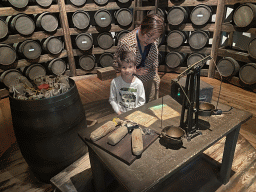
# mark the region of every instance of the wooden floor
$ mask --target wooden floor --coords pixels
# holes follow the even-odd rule
[[[220,185],[217,181],[219,164],[221,163],[222,155],[225,139],[221,140],[213,146],[204,152],[204,157],[182,170],[173,178],[163,183],[161,191],[169,191],[182,192],[193,191],[208,192],[212,191],[223,192],[256,192],[256,186],[256,111],[255,93],[247,91],[229,84],[222,83],[220,98],[220,102],[224,103],[243,110],[253,113],[253,118],[242,125],[236,149],[234,160],[232,167],[232,176],[230,182],[226,185]],[[4,153],[0,160],[0,191],[9,192],[15,192],[54,191],[52,185],[39,182],[33,175],[21,154],[16,143]],[[108,103],[110,80],[100,81],[94,74],[85,78],[78,77],[74,78],[86,112],[87,119],[97,119],[101,121],[114,113],[111,107]],[[169,73],[165,74],[161,73],[160,97],[170,93],[170,85],[171,79],[176,78],[178,74],[173,74]],[[220,81],[203,77],[200,79],[214,86],[213,100],[217,100],[219,89]],[[119,192],[124,191],[117,186],[113,185],[111,191]],[[208,172],[205,171],[207,166],[212,171]],[[90,167],[88,160],[85,166]],[[200,185],[195,185],[195,183],[200,183]],[[91,190],[85,190],[86,192]]]

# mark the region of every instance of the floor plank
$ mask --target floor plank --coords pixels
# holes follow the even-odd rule
[[[253,118],[242,125],[235,153],[234,162],[232,166],[233,174],[229,183],[225,186],[221,186],[216,178],[217,169],[221,162],[222,158],[223,147],[225,142],[225,138],[219,141],[213,146],[203,153],[212,160],[210,164],[203,159],[199,159],[192,169],[186,169],[186,175],[184,171],[174,179],[179,178],[178,185],[173,184],[169,187],[168,182],[163,185],[163,191],[169,191],[175,189],[182,191],[191,191],[186,188],[185,184],[196,191],[211,192],[211,191],[226,192],[243,192],[247,191],[252,192],[256,191],[256,180],[255,173],[256,161],[255,163],[256,155],[255,149],[256,147],[256,132],[255,128],[256,120],[256,112],[255,93],[244,90],[240,88],[226,83],[222,83],[220,98],[220,102],[224,103],[249,112],[253,113]],[[55,188],[48,184],[42,183],[36,180],[22,156],[16,142],[0,157],[0,191],[6,192],[19,191],[24,192],[47,191],[51,191]],[[111,106],[108,101],[110,84],[111,80],[101,81],[93,74],[88,77],[74,78],[88,119],[98,119],[100,122],[107,118],[111,118],[116,116]],[[178,74],[172,73],[160,73],[161,80],[160,89],[160,97],[170,93],[171,79],[177,78]],[[213,92],[213,101],[218,99],[220,80],[212,79],[205,77],[200,78],[214,87]],[[82,174],[81,169],[78,165],[77,175],[72,176],[70,181],[78,187]],[[112,192],[123,192],[123,189],[117,183],[113,182],[108,190]],[[84,160],[81,164],[89,169],[89,163]],[[189,185],[195,181],[198,181],[202,183],[197,186]],[[199,173],[203,173],[205,179],[198,176]],[[205,172],[205,166],[210,170],[210,173]]]

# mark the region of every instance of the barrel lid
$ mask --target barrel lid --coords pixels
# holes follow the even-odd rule
[[[93,45],[93,40],[91,36],[91,35],[84,33],[82,33],[78,35],[75,40],[76,42],[77,47],[82,50],[87,50],[91,49],[91,48]]]
[[[131,0],[118,0],[118,2],[122,3],[126,3],[130,1]]]
[[[162,9],[158,8],[157,10],[157,14],[163,17],[165,16],[165,14]],[[147,14],[149,15],[150,14],[154,14],[155,12],[155,10],[149,10]]]
[[[86,0],[70,0],[71,3],[76,6],[83,6],[86,2]]]
[[[16,16],[18,17],[17,18],[15,22],[15,28],[18,32],[19,33],[23,35],[30,35],[34,32],[35,28],[35,24],[33,20],[28,16],[24,14],[20,14]]]
[[[108,49],[112,47],[114,43],[113,37],[112,37],[111,33],[106,32],[104,33],[100,33],[98,37],[97,36],[98,44],[102,49]]]
[[[42,50],[40,44],[33,40],[26,40],[28,41],[24,41],[20,46],[21,51],[24,56],[29,59],[36,59],[40,57]]]
[[[191,22],[195,25],[201,26],[206,24],[211,18],[212,14],[210,7],[209,7],[205,5],[199,5],[195,7],[192,11],[190,16],[191,20]]]
[[[193,53],[189,55],[187,59],[187,66],[193,65],[195,63],[203,59],[204,57],[202,54],[198,53]]]
[[[175,68],[177,67],[182,63],[183,57],[179,52],[169,52],[166,57],[166,62],[167,66],[171,68]]]
[[[57,58],[53,60],[49,63],[48,68],[52,73],[56,75],[60,75],[64,74],[64,73],[66,70],[66,63],[61,59]]]
[[[123,30],[119,32],[116,37],[118,39],[116,40],[121,40],[125,35],[129,33],[129,31],[127,30]]]
[[[72,19],[73,23],[76,28],[81,29],[79,30],[85,29],[89,26],[90,22],[90,18],[89,14],[84,11],[78,10],[80,11],[77,11],[73,14]]]
[[[106,67],[113,66],[113,55],[110,53],[105,53],[101,55],[100,58],[100,63],[102,67]]]
[[[53,36],[54,37],[51,37],[47,43],[47,45],[46,46],[48,51],[52,54],[59,54],[62,50],[64,45],[62,41],[58,38]]]
[[[235,59],[234,61],[234,59],[230,57],[228,57],[221,59],[218,63],[217,65],[218,69],[218,70],[222,76],[226,77],[231,76],[234,74],[235,67],[234,64]]]
[[[10,87],[11,87],[19,83],[18,80],[20,76],[22,76],[21,72],[15,69],[11,69],[6,71],[5,71],[1,74],[0,79],[1,82],[5,84],[5,86]]]
[[[256,83],[256,64],[254,63],[247,63],[249,64],[244,65],[240,68],[239,75],[240,78],[242,82],[245,82],[243,83],[247,84],[251,85]]]
[[[29,0],[8,0],[9,2],[13,7],[21,9],[26,7],[28,4]]]
[[[256,38],[255,38],[251,40],[248,45],[248,51],[251,57],[255,58],[256,60]]]
[[[109,1],[107,0],[94,0],[95,3],[99,5],[103,5],[107,3]]]
[[[56,17],[50,13],[46,13],[48,14],[44,14],[41,19],[41,26],[45,31],[50,32],[55,32],[53,31],[57,30],[58,26],[58,21]]]
[[[16,51],[10,46],[6,44],[0,44],[0,64],[3,65],[9,65],[15,62],[17,56],[16,55]]]
[[[112,18],[110,14],[107,10],[101,9],[102,10],[98,10],[95,14],[94,16],[96,24],[101,27],[107,27],[111,24]]]
[[[176,48],[180,47],[183,43],[185,39],[185,35],[180,31],[176,30],[171,31],[168,35],[167,40],[167,45],[171,47],[172,48]]]
[[[195,31],[191,33],[189,37],[189,41],[188,42],[191,48],[198,50],[203,48],[204,47],[205,47],[208,42],[209,38],[207,34],[203,31]]]
[[[36,0],[37,4],[41,6],[42,7],[49,7],[52,3],[53,0]]]
[[[254,17],[254,13],[250,6],[246,4],[242,4],[244,5],[240,5],[235,11],[233,17],[234,22],[236,26],[241,27],[245,27],[249,25],[252,21]]]
[[[79,60],[79,64],[81,67],[83,69],[87,71],[92,70],[95,66],[95,59],[93,55],[84,55],[80,57]]]
[[[5,37],[6,37],[6,36],[8,33],[8,26],[6,22],[0,18],[0,39],[1,39]]]
[[[177,6],[175,6],[171,8],[167,16],[168,23],[171,25],[172,25],[176,26],[182,24],[186,19],[186,11],[183,7]]]
[[[46,71],[44,67],[40,64],[33,64],[31,65],[27,68],[25,73],[27,77],[28,77],[32,80],[33,80],[38,77],[40,76],[44,76],[46,75]]]
[[[120,24],[122,26],[127,26],[131,24],[133,19],[132,15],[130,10],[125,8],[121,8],[123,9],[120,9],[117,11],[115,17],[116,15],[116,19],[119,25]]]

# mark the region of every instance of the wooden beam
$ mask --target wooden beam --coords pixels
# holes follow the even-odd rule
[[[217,55],[217,51],[219,47],[220,43],[221,33],[221,29],[225,12],[225,0],[218,0],[217,7],[215,22],[215,30],[213,36],[213,40],[211,54],[212,60],[210,62],[209,66],[209,70],[208,77],[213,78],[214,78],[215,70],[215,66],[214,62],[215,61],[216,64]]]
[[[15,10],[14,8],[10,7],[1,7],[0,10],[0,16],[6,16],[15,15],[20,13],[29,14],[39,14],[45,12],[45,11],[54,13],[55,12],[59,12],[59,8],[58,5],[51,5],[50,7],[46,9],[39,6],[28,6],[26,9],[21,11],[22,10]]]
[[[250,60],[249,54],[248,53],[240,52],[228,49],[218,49],[217,52],[218,56],[225,57],[231,57],[235,59],[236,60],[249,63],[249,62],[253,62],[253,60]]]
[[[64,39],[67,51],[68,58],[70,71],[71,72],[71,76],[75,76],[76,74],[76,70],[75,61],[73,53],[71,39],[70,34],[68,21],[67,16],[65,5],[65,1],[63,0],[58,0],[58,3],[60,11],[60,19],[62,26],[64,35]]]
[[[46,38],[50,36],[63,36],[63,32],[62,28],[58,29],[57,29],[56,33],[52,34],[48,34],[42,31],[34,32],[29,38],[29,39],[38,40],[38,39],[42,39]],[[16,35],[9,35],[7,39],[3,41],[0,42],[3,43],[10,44],[13,43],[22,42],[28,39],[27,37],[25,37],[19,34],[14,34]]]

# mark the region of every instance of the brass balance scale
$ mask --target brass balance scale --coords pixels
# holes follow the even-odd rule
[[[185,138],[189,141],[193,138],[199,135],[202,135],[201,131],[199,131],[198,122],[198,116],[203,116],[220,115],[224,112],[228,112],[233,108],[231,107],[228,111],[224,111],[217,109],[218,101],[217,102],[216,109],[213,104],[205,102],[199,102],[200,80],[200,71],[203,66],[207,60],[212,59],[210,55],[206,57],[190,66],[183,72],[178,76],[177,81],[185,95],[185,99],[183,101],[180,122],[180,127],[172,126],[168,126],[163,129],[161,133],[161,137],[165,140],[166,143],[173,144],[178,144],[182,143],[182,139],[185,134]],[[180,85],[178,81],[186,75],[187,76],[186,80],[185,89]]]

